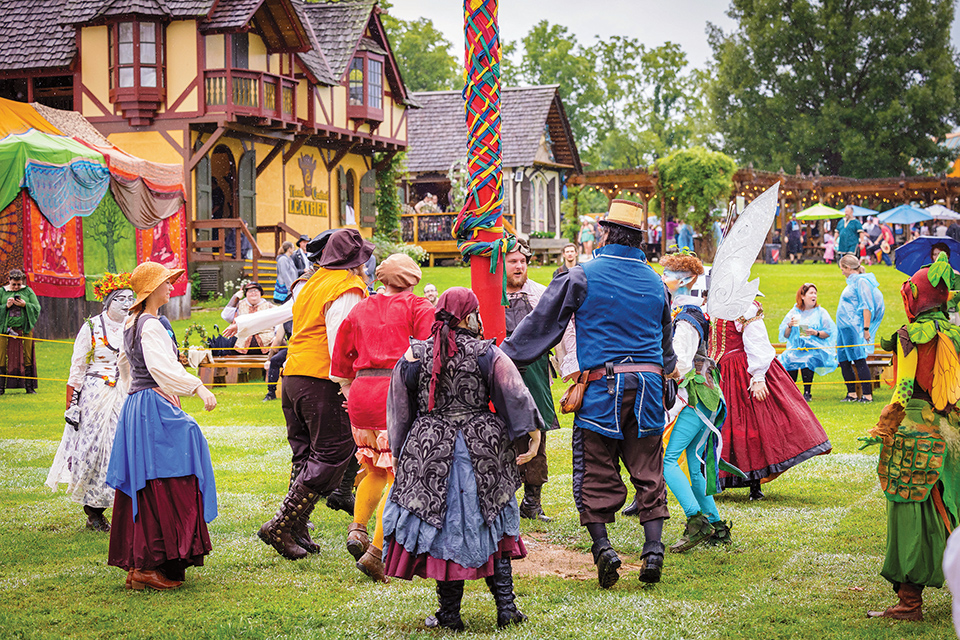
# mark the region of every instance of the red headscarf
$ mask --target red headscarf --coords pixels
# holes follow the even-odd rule
[[[476,295],[469,289],[462,287],[453,287],[442,294],[437,303],[435,313],[435,321],[432,326],[431,333],[433,340],[433,356],[429,392],[428,411],[433,411],[436,385],[443,366],[452,355],[456,354],[455,329],[458,324],[472,312],[479,308],[479,301]]]

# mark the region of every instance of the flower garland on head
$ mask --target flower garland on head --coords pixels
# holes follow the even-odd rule
[[[93,282],[93,293],[96,300],[101,302],[110,294],[115,291],[125,289],[132,289],[130,281],[131,273],[124,273],[112,274],[108,272],[99,280]]]

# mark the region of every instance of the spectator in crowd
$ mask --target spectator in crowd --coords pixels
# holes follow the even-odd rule
[[[311,238],[304,234],[299,237],[297,241],[297,248],[292,257],[297,271],[297,277],[301,276],[307,268],[310,263],[307,251],[307,244],[310,242]]]
[[[264,364],[267,371],[267,393],[263,399],[263,403],[277,399],[276,392],[276,388],[280,373],[286,360],[286,356],[287,350],[286,345],[292,332],[292,321],[288,321],[275,327],[273,341],[268,352],[268,361]]]
[[[553,272],[553,278],[560,274],[568,272],[570,268],[578,264],[578,253],[577,245],[573,243],[569,243],[563,247],[562,254],[563,263]]]
[[[803,242],[800,223],[794,218],[787,223],[787,252],[791,263],[795,264],[803,262]]]
[[[948,228],[946,235],[950,237],[960,243],[960,221],[953,221]]]
[[[596,237],[594,228],[588,219],[584,219],[582,223],[578,238],[582,253],[587,256],[593,255],[592,254]]]
[[[847,282],[839,300],[836,318],[838,330],[838,344],[837,353],[840,366],[847,388],[846,402],[857,402],[856,387],[858,381],[862,386],[861,402],[872,402],[872,386],[869,368],[866,362],[867,356],[873,353],[875,338],[885,310],[884,301],[875,276],[865,272],[856,256],[848,255],[840,259],[839,266]]]
[[[829,314],[818,302],[818,290],[814,283],[804,283],[797,292],[796,305],[787,313],[779,327],[779,340],[787,345],[786,350],[778,356],[781,363],[796,383],[799,372],[804,384],[804,399],[809,403],[812,399],[811,389],[814,373],[825,375],[836,369],[838,365],[836,357],[836,343],[837,329]]]
[[[842,258],[844,254],[856,254],[857,252],[861,236],[865,235],[861,223],[855,219],[852,205],[846,205],[844,212],[844,218],[839,221],[836,228],[838,240],[838,258]]]
[[[244,285],[242,290],[235,293],[221,313],[221,317],[228,322],[234,322],[236,317],[267,310],[274,307],[273,303],[263,298],[263,288],[258,282],[252,282]],[[265,353],[273,341],[275,330],[271,327],[255,335],[238,338],[234,346],[235,351],[242,355],[247,354],[252,349],[256,353]]]
[[[21,269],[12,269],[8,274],[8,283],[0,289],[0,394],[3,394],[6,388],[24,388],[27,394],[36,393],[37,381],[37,374],[33,336],[33,329],[37,322],[41,311],[41,307],[36,295],[26,283],[26,276]]]
[[[935,235],[939,237],[943,237],[947,236],[948,226],[945,221],[939,219],[936,223],[935,231]]]
[[[694,236],[692,227],[684,220],[677,229],[677,245],[680,250],[685,250],[694,251]]]
[[[282,304],[286,300],[290,293],[290,288],[299,275],[298,269],[293,258],[295,250],[291,242],[287,241],[282,244],[280,252],[277,258],[277,278],[272,300],[277,304]]]
[[[437,288],[435,285],[429,283],[424,286],[424,297],[429,301],[431,305],[436,306],[437,302],[439,296]]]

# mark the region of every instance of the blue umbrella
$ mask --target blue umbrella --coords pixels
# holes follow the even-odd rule
[[[960,243],[948,236],[921,236],[895,249],[895,265],[897,270],[911,276],[924,266],[931,263],[931,249],[934,244],[941,243],[946,244],[949,249],[951,266],[956,270],[960,271]]]
[[[932,220],[934,217],[924,211],[906,204],[904,204],[880,214],[878,218],[881,222],[897,224],[912,224],[916,222]]]
[[[877,216],[878,212],[874,210],[860,206],[855,205],[851,205],[854,217],[860,217]]]

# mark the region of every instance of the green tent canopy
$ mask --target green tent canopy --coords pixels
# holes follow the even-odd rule
[[[796,215],[796,219],[803,221],[818,220],[842,218],[844,214],[838,210],[820,203],[818,203],[808,208],[803,210]]]

